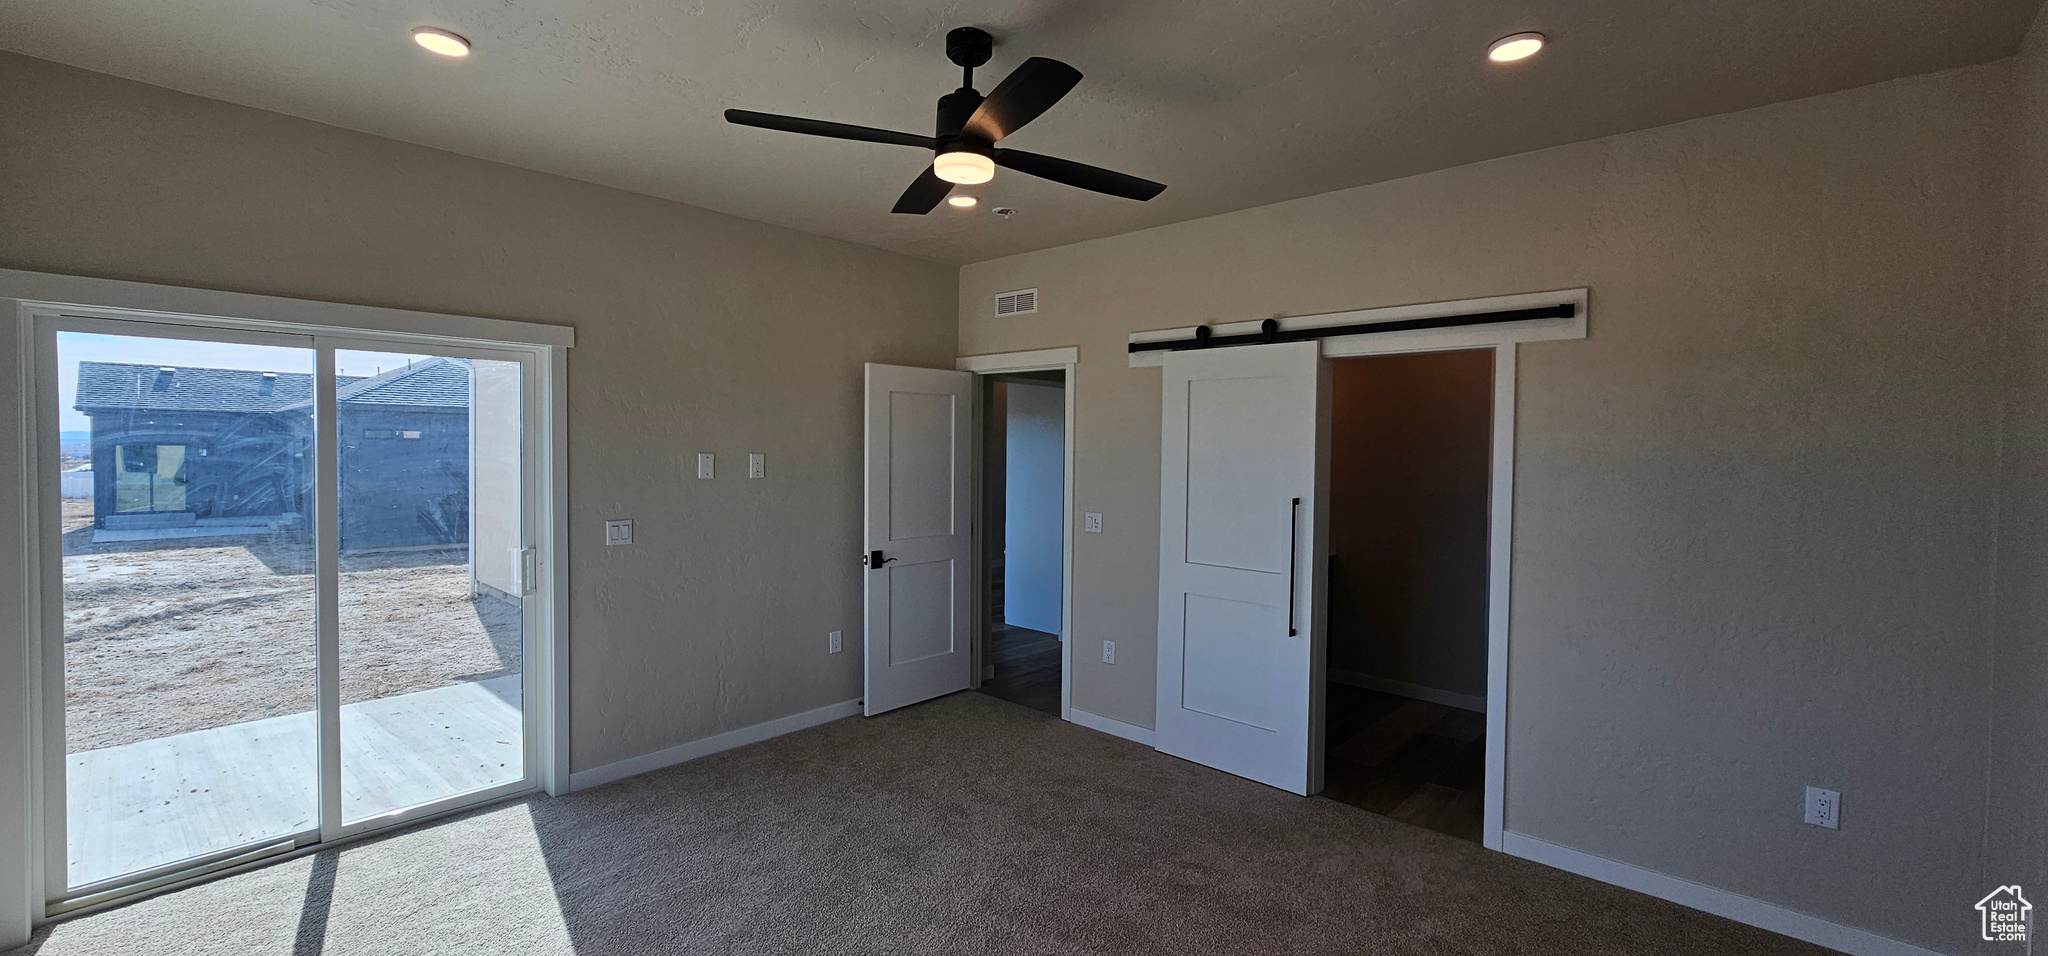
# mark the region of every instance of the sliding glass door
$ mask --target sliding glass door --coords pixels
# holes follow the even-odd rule
[[[273,853],[535,788],[538,740],[525,703],[537,697],[526,665],[535,642],[534,456],[525,425],[536,407],[530,353],[450,346],[412,352],[381,342],[103,319],[60,318],[43,330],[44,425],[57,431],[59,453],[45,476],[60,516],[56,526],[62,621],[44,647],[56,662],[56,702],[44,708],[52,774],[51,905],[58,910]]]
[[[56,336],[61,456],[68,491],[61,504],[64,771],[69,832],[65,857],[66,886],[87,889],[195,860],[318,831],[315,562],[309,524],[314,350],[310,339],[266,336],[229,341],[188,337],[179,329],[157,329],[153,336],[60,331]]]
[[[523,495],[522,368],[515,360],[343,350],[338,354],[339,622],[340,757],[342,822],[345,826],[524,780],[524,607],[529,571]],[[372,372],[365,379],[339,370]]]

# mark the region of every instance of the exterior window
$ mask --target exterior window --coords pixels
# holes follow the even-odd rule
[[[185,490],[189,480],[187,466],[187,446],[180,444],[122,444],[116,446],[115,503],[117,512],[126,513],[176,511],[187,511]]]
[[[396,433],[390,429],[366,429],[363,434],[364,439],[374,439],[379,440],[392,439],[396,437]]]

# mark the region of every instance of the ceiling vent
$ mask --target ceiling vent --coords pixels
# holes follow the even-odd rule
[[[1038,290],[1034,288],[998,294],[996,298],[996,316],[1002,316],[1036,313]]]

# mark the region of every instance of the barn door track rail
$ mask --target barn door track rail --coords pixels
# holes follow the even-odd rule
[[[1278,320],[1269,318],[1261,322],[1259,332],[1216,336],[1209,325],[1196,326],[1193,338],[1151,341],[1135,341],[1128,344],[1128,353],[1189,350],[1220,347],[1304,341],[1341,336],[1458,328],[1545,319],[1573,319],[1579,314],[1575,302],[1557,305],[1433,316],[1346,325],[1282,329]]]

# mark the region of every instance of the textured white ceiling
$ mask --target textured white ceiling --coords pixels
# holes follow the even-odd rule
[[[244,104],[940,260],[970,262],[2004,56],[2013,52],[2042,0],[963,0],[948,3],[872,0],[9,0],[0,3],[0,48]],[[958,70],[944,59],[944,32],[957,25],[981,25],[998,37],[995,59],[976,79],[984,92],[1027,55],[1047,55],[1073,64],[1087,77],[1071,96],[1005,144],[1117,169],[1170,185],[1150,204],[1104,197],[1006,172],[977,191],[984,206],[906,218],[887,211],[929,155],[899,147],[815,139],[725,125],[719,112],[731,106],[927,133],[935,100],[958,84]],[[1488,41],[1522,29],[1548,32],[1552,46],[1535,60],[1501,68],[1482,58]],[[471,37],[476,54],[465,62],[432,58],[407,38],[414,25],[440,25]],[[1021,210],[1007,222],[987,212],[997,204]]]

